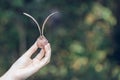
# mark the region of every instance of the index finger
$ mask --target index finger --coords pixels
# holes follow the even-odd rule
[[[42,59],[41,60],[39,65],[42,65],[43,66],[47,64],[48,63],[49,63],[51,56],[51,48],[49,42],[45,47],[45,57]]]
[[[37,42],[37,41],[25,52],[24,56],[31,57],[32,54],[38,49]]]

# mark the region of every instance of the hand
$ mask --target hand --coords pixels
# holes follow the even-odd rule
[[[5,72],[7,73],[1,77],[0,80],[24,80],[29,77],[35,73],[44,66],[49,63],[51,55],[51,48],[49,43],[48,43],[42,48],[41,49],[40,53],[38,53],[38,54],[35,58],[31,59],[32,54],[38,49],[37,42],[37,40],[29,50],[25,52],[25,54],[20,57],[12,66],[8,71],[9,72]]]

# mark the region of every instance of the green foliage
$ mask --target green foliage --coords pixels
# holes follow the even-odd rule
[[[52,46],[52,54],[51,63],[41,70],[36,74],[32,77],[27,80],[84,80],[120,80],[120,70],[119,66],[110,63],[107,58],[107,55],[111,53],[112,49],[112,43],[110,39],[111,35],[110,34],[112,30],[112,28],[116,25],[117,21],[111,9],[113,6],[107,3],[105,3],[109,5],[108,7],[103,5],[103,4],[96,0],[97,1],[84,0],[86,1],[78,0],[11,0],[13,1],[7,0],[1,0],[0,3],[0,46],[0,52],[1,50],[0,59],[0,65],[4,65],[0,67],[0,74],[2,75],[18,57],[23,54],[23,52],[29,48],[32,45],[39,35],[38,29],[37,28],[32,21],[28,20],[25,16],[20,13],[25,12],[26,12],[32,15],[38,20],[39,24],[41,24],[48,15],[50,13],[56,11],[60,12],[59,14],[53,17],[48,21],[46,26],[45,27],[45,35],[51,44]],[[105,1],[110,3],[114,2],[114,0],[110,0]]]

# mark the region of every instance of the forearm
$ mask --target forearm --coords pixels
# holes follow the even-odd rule
[[[13,77],[9,74],[5,73],[1,78],[0,76],[0,80],[15,80],[14,77]]]
[[[26,52],[25,53],[25,54],[20,57],[11,67],[1,78],[0,76],[0,80],[24,80],[31,76],[32,75],[43,67],[47,64],[49,63],[51,55],[51,48],[49,43],[48,43],[44,46],[44,50],[42,47],[42,50],[36,55],[38,56],[35,56],[32,60],[31,58],[32,54],[36,52],[34,51],[36,51],[38,47],[37,47],[36,43]]]
[[[14,75],[8,71],[9,72],[6,72],[2,77],[1,75],[0,80],[21,80],[19,79]]]

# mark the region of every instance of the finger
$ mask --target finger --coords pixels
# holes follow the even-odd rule
[[[24,56],[31,57],[31,56],[38,48],[36,41],[25,53]]]
[[[30,75],[36,72],[43,67],[50,61],[51,53],[51,49],[50,44],[47,44],[45,47],[45,52],[46,50],[45,57],[41,58],[41,60],[39,60],[35,58],[34,61],[34,65],[31,65],[33,66],[28,69],[27,67],[26,70],[29,74],[30,72]],[[42,55],[44,52],[43,50]],[[41,53],[40,52],[40,54],[41,54]]]
[[[46,58],[50,58],[51,56],[51,48],[49,42],[45,47],[45,52],[46,52],[45,56]]]
[[[43,58],[44,54],[44,50],[42,49],[34,59],[42,60],[41,59]]]
[[[49,63],[51,56],[51,48],[49,43],[45,46],[45,50],[46,54],[45,52],[45,57],[41,59],[39,66],[43,66],[47,64],[48,63]]]
[[[37,40],[37,46],[40,48],[44,48],[44,47],[48,42],[48,41],[44,36],[40,36]]]

